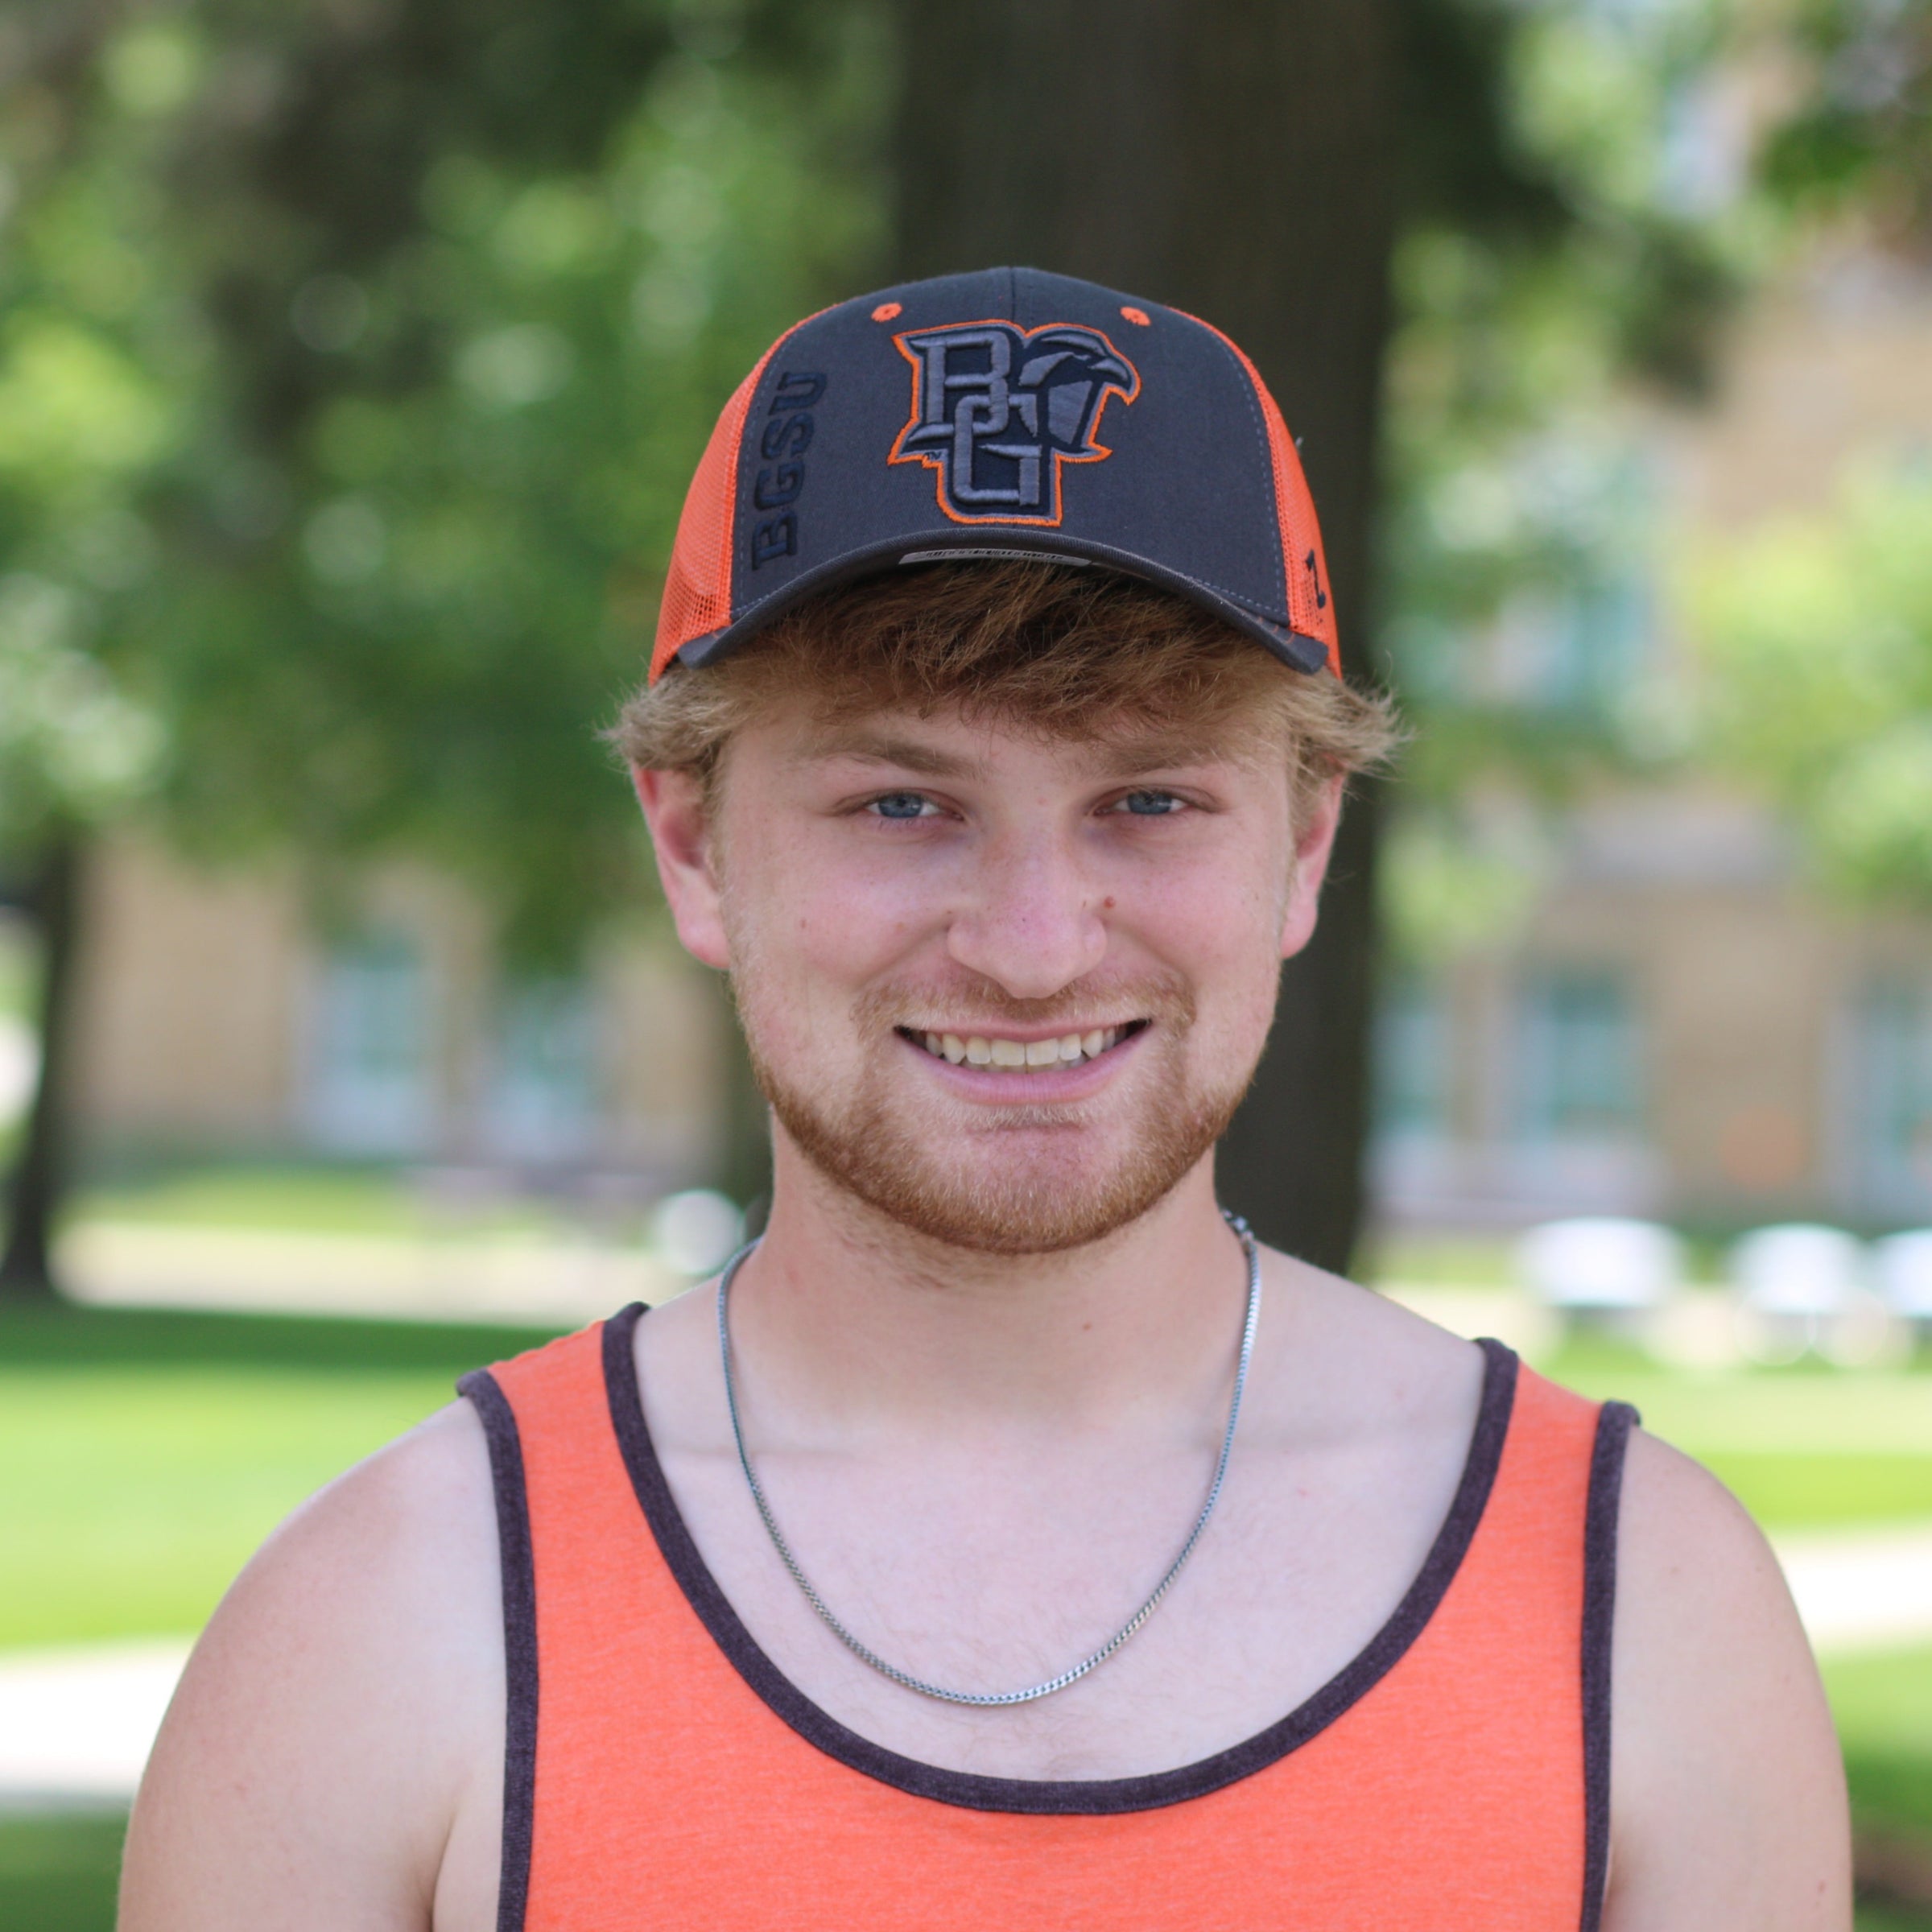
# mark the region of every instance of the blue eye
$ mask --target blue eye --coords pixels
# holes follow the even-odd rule
[[[1128,813],[1135,815],[1171,815],[1182,808],[1183,801],[1172,794],[1157,791],[1138,791],[1126,795],[1121,803]]]
[[[887,794],[873,802],[873,809],[883,818],[900,820],[913,819],[923,816],[931,803],[921,795],[908,792]]]

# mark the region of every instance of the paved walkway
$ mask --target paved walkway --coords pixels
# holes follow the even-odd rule
[[[122,1804],[130,1797],[191,1645],[184,1637],[0,1654],[0,1810]]]
[[[123,1804],[130,1797],[189,1649],[188,1639],[93,1645],[63,1650],[0,1654],[0,1810]],[[1813,1643],[1823,1655],[1932,1643],[1932,1525],[1909,1528],[1810,1534],[1777,1539],[1779,1552]]]
[[[661,1302],[686,1283],[635,1245],[555,1234],[503,1233],[419,1238],[84,1220],[64,1236],[58,1259],[75,1297],[101,1303],[464,1320],[529,1321],[571,1327],[605,1316],[634,1300]]]

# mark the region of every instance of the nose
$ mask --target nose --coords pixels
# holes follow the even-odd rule
[[[1098,897],[1072,852],[1046,832],[1028,836],[1016,833],[990,841],[980,852],[968,900],[953,915],[947,931],[948,952],[959,964],[996,983],[1015,999],[1046,999],[1059,993],[1098,966],[1108,947],[1107,930],[1095,910]]]

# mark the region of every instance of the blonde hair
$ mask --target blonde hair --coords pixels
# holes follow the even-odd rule
[[[1402,736],[1386,696],[1356,691],[1331,675],[1296,672],[1211,612],[1148,584],[1100,569],[1012,562],[943,565],[865,580],[804,600],[716,666],[695,671],[675,666],[628,701],[609,737],[633,768],[691,771],[712,790],[732,735],[783,704],[803,697],[822,715],[845,720],[897,708],[927,714],[945,708],[1010,721],[1045,737],[1090,738],[1147,729],[1194,735],[1236,724],[1244,740],[1277,745],[1290,765],[1298,810],[1328,779],[1379,767]]]

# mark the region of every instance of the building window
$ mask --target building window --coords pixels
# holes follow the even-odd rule
[[[1932,1194],[1932,985],[1889,980],[1870,988],[1861,1005],[1857,1030],[1858,1144],[1870,1191],[1879,1203],[1922,1208]]]
[[[489,1108],[489,1135],[498,1152],[513,1158],[540,1160],[564,1159],[581,1154],[589,1145],[595,1122],[594,1021],[592,1001],[580,981],[553,979],[525,982],[507,990],[499,1012]]]
[[[1630,687],[1640,668],[1650,632],[1649,601],[1642,582],[1629,576],[1598,580],[1578,587],[1563,604],[1552,630],[1540,696],[1547,708],[1569,713],[1595,713],[1613,702]]]
[[[1447,1138],[1450,1129],[1450,1030],[1447,1001],[1441,986],[1415,972],[1395,975],[1385,986],[1378,1005],[1376,1025],[1376,1128],[1378,1138],[1414,1141]]]
[[[1613,968],[1556,968],[1536,973],[1524,988],[1519,1121],[1525,1137],[1534,1141],[1629,1142],[1641,1135],[1641,1049],[1634,1007],[1625,975]]]
[[[404,933],[389,931],[367,935],[332,949],[321,969],[313,1036],[309,1106],[312,1127],[323,1144],[344,1152],[374,1154],[419,1153],[428,1140],[434,1115],[428,1037],[429,1003],[426,968],[415,942]]]

